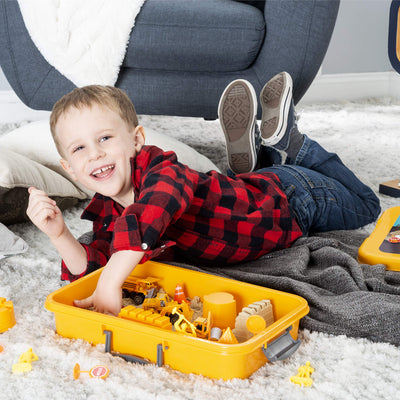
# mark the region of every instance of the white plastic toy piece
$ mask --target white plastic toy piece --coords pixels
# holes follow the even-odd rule
[[[253,333],[249,331],[246,325],[247,319],[251,316],[256,315],[260,316],[264,319],[266,323],[266,328],[274,322],[273,309],[270,300],[266,299],[251,304],[243,308],[241,312],[237,316],[235,322],[235,328],[232,330],[239,343],[243,342],[253,337]]]

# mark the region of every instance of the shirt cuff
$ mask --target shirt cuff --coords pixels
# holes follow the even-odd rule
[[[164,241],[159,239],[155,231],[152,234],[144,236],[149,236],[149,242],[142,238],[139,228],[139,225],[135,214],[122,216],[117,219],[114,226],[113,239],[110,248],[110,255],[118,251],[129,250],[141,252],[145,253],[140,263],[143,263],[162,254],[166,249],[176,244],[176,242],[169,240]],[[147,229],[149,233],[152,229]]]

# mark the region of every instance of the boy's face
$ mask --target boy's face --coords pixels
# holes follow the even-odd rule
[[[135,156],[140,150],[144,143],[144,132],[141,126],[130,129],[117,113],[104,106],[95,104],[90,108],[86,107],[81,109],[72,108],[60,117],[56,125],[56,133],[63,157],[60,161],[64,169],[70,174],[72,178],[91,190],[112,198],[125,207],[133,202],[133,188],[131,180],[131,171],[130,158]]]

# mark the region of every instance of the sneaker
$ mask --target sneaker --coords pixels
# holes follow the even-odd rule
[[[273,146],[283,151],[288,144],[291,130],[293,124],[290,122],[293,118],[294,110],[292,99],[292,90],[293,84],[291,76],[286,72],[281,72],[268,81],[263,88],[260,94],[260,101],[262,109],[261,132],[262,144],[266,146]]]
[[[251,172],[255,169],[257,162],[257,156],[259,145],[257,138],[256,120],[257,108],[257,100],[255,91],[251,83],[245,80],[239,79],[230,83],[224,91],[221,97],[218,108],[218,115],[226,140],[226,146],[228,162],[229,167],[235,174]]]

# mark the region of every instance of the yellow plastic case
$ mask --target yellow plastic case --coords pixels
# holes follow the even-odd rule
[[[273,306],[275,322],[243,343],[235,344],[224,344],[181,334],[138,322],[98,313],[73,306],[73,300],[88,297],[95,289],[101,270],[96,271],[50,294],[44,306],[55,314],[56,329],[59,335],[69,338],[81,338],[95,345],[105,343],[105,349],[130,361],[157,363],[158,366],[167,365],[174,369],[187,373],[194,373],[213,378],[229,379],[234,378],[246,378],[267,362],[284,359],[292,354],[301,343],[297,338],[299,320],[310,311],[305,299],[295,295],[233,280],[155,262],[149,261],[136,267],[132,275],[142,278],[151,277],[161,278],[158,283],[168,293],[173,294],[177,283],[183,283],[187,297],[202,296],[210,293],[223,291],[231,293],[235,297],[238,313],[244,307],[254,302],[269,299]]]
[[[372,265],[377,264],[385,264],[388,270],[400,271],[400,207],[392,207],[385,211],[378,220],[375,228],[371,234],[362,244],[359,249],[358,256],[358,262]]]

